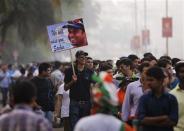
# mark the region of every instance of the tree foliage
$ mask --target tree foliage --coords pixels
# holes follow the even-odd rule
[[[46,25],[51,24],[54,22],[52,5],[50,0],[1,0],[0,3],[0,33],[1,43],[3,43],[6,41],[6,37],[10,27],[13,27],[17,29],[18,36],[23,43],[28,45],[30,41],[33,41],[37,39],[40,35],[42,33],[46,30]]]

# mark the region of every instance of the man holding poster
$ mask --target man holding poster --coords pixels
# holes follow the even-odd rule
[[[64,84],[64,89],[65,91],[70,90],[69,96],[70,98],[69,112],[70,126],[71,131],[73,131],[74,127],[79,119],[90,114],[91,104],[90,87],[93,81],[91,80],[92,74],[93,76],[93,71],[87,68],[86,65],[86,56],[89,54],[85,52],[80,50],[76,52],[75,57],[76,57],[76,61],[75,65],[74,65],[72,57],[72,53],[71,49],[79,47],[88,45],[86,35],[82,18],[78,19],[77,19],[70,21],[66,21],[56,24],[47,26],[48,34],[52,51],[53,52],[61,51],[66,50],[70,50],[71,63],[72,65],[70,68],[65,71]]]
[[[90,113],[91,105],[90,86],[93,82],[92,79],[93,71],[85,67],[86,63],[86,56],[89,54],[81,50],[78,50],[75,55],[76,59],[76,64],[74,68],[75,70],[75,74],[73,74],[72,68],[70,68],[65,71],[65,75],[64,82],[65,83],[64,87],[65,91],[70,90],[70,95],[69,93],[70,99],[69,115],[70,123],[70,127],[71,131],[73,131],[74,128],[79,119],[83,117],[88,116]]]
[[[68,28],[68,38],[73,46],[76,47],[84,46],[87,45],[87,40],[85,31],[83,23],[83,20],[81,19],[76,19],[72,21],[68,21],[68,23],[62,27],[64,28]]]

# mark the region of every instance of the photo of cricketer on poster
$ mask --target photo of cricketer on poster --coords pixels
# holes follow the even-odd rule
[[[71,21],[68,21],[53,25],[47,26],[48,33],[50,41],[52,51],[54,52],[64,50],[75,48],[88,45],[87,39],[83,22],[83,20],[81,17],[80,19],[76,19]]]

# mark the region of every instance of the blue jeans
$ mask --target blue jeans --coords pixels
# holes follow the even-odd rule
[[[2,98],[3,106],[5,106],[7,102],[8,94],[9,88],[1,88],[2,94]]]
[[[52,124],[53,115],[52,111],[44,111],[44,115],[47,120]]]
[[[80,118],[90,115],[91,103],[90,101],[81,101],[81,102],[70,100],[70,107],[69,111],[70,109],[69,113],[70,123],[70,127],[71,131],[73,131],[76,124]]]

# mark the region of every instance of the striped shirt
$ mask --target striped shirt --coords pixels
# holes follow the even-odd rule
[[[17,105],[13,111],[9,113],[4,114],[0,116],[0,131],[52,131],[52,127],[51,125],[43,116],[35,114],[29,106],[23,105]]]

